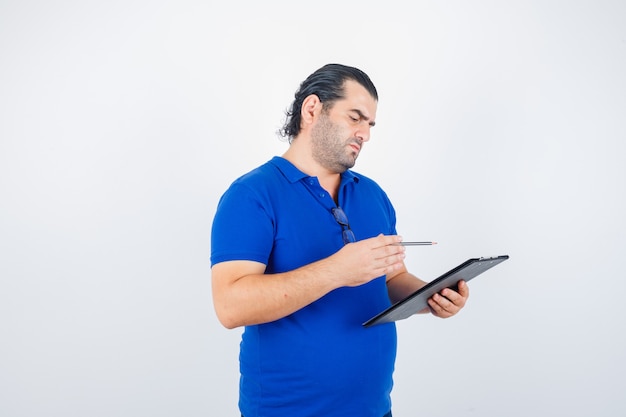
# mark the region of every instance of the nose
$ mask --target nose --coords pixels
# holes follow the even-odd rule
[[[367,142],[370,140],[370,136],[371,126],[366,123],[361,124],[358,129],[355,133],[355,137],[359,139],[361,143],[362,142]]]

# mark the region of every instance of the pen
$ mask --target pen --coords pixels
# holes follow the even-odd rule
[[[436,242],[400,242],[399,245],[406,246],[415,246],[430,245],[434,245],[438,243]]]

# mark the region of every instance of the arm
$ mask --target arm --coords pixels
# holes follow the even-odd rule
[[[434,315],[441,318],[447,318],[452,316],[459,312],[464,306],[469,296],[469,289],[467,285],[464,281],[459,281],[458,288],[458,292],[451,289],[447,288],[432,296],[428,301],[429,305],[429,309],[425,309],[419,313],[421,314],[430,312]],[[426,283],[408,272],[404,264],[396,273],[387,276],[387,285],[390,298],[392,303],[399,301],[425,285]]]
[[[402,240],[397,236],[380,236],[349,244],[331,256],[289,272],[274,274],[265,274],[265,265],[257,262],[240,260],[218,263],[212,267],[212,291],[215,310],[220,321],[227,328],[270,322],[284,317],[302,308],[333,290],[340,287],[361,285],[383,275],[394,274],[403,267],[404,247],[392,244]]]

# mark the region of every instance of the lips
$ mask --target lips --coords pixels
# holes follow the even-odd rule
[[[348,145],[355,150],[357,154],[360,152],[361,146],[358,142],[352,142]]]

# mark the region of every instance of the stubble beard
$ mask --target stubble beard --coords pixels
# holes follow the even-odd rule
[[[327,115],[322,115],[312,130],[311,134],[312,140],[312,151],[313,157],[320,165],[329,170],[338,173],[342,173],[354,166],[358,155],[347,151],[348,144],[357,140],[351,139],[344,141],[340,140],[342,136],[339,128],[334,124],[330,120]]]

